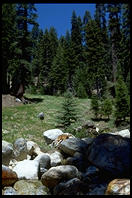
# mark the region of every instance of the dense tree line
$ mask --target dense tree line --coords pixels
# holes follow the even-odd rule
[[[35,25],[35,18],[37,17],[36,13],[35,15],[36,9],[33,4],[2,4],[2,75],[3,73],[2,80],[2,93],[7,93],[11,92],[16,95],[18,91],[21,86],[24,88],[29,84],[31,79],[30,80],[31,75],[30,75],[32,68],[31,63],[32,51],[33,43],[29,29],[29,25]]]
[[[66,34],[58,38],[57,33],[53,26],[49,29],[41,30],[36,22],[37,15],[37,11],[33,3],[29,4],[2,4],[2,94],[10,93],[14,95],[17,95],[21,87],[34,93],[49,94],[53,95],[62,94],[69,90],[76,96],[82,98],[91,97],[95,91],[99,99],[106,96],[106,92],[109,92],[114,98],[118,90],[116,87],[117,79],[121,76],[130,96],[130,11],[129,4],[96,4],[96,7],[93,19],[87,9],[83,17],[77,16],[74,10],[71,16],[71,30],[66,32]]]

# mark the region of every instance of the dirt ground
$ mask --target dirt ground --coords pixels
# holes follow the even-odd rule
[[[22,105],[22,103],[16,102],[16,98],[15,97],[8,94],[9,95],[2,95],[2,107],[7,107],[19,105]]]

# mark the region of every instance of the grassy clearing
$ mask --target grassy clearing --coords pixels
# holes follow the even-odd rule
[[[9,133],[2,133],[2,139],[12,143],[18,138],[22,137],[28,140],[30,140],[34,141],[39,144],[42,150],[45,151],[50,150],[49,146],[45,143],[43,135],[43,132],[47,130],[57,128],[57,120],[56,120],[58,112],[59,111],[61,110],[61,104],[64,98],[59,96],[37,95],[26,94],[26,97],[29,98],[33,99],[37,101],[37,99],[42,99],[42,101],[41,102],[23,105],[11,107],[2,107],[2,129],[5,130],[9,131]],[[75,128],[79,126],[93,117],[92,111],[90,109],[90,99],[81,99],[75,98],[76,101],[78,109],[79,120],[75,123],[73,123],[73,128]],[[111,118],[109,122],[105,122],[101,121],[99,122],[95,122],[95,124],[97,124],[99,128],[103,127],[111,129],[109,130],[111,131],[116,130],[114,127],[113,121]],[[44,112],[45,116],[45,118],[42,122],[37,116],[40,112]]]

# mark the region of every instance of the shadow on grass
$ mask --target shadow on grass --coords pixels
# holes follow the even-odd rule
[[[32,98],[24,97],[25,100],[30,103],[39,103],[43,101],[43,99],[41,98]]]
[[[92,120],[97,122],[101,121],[108,122],[109,120],[109,118],[91,118]]]
[[[115,123],[116,127],[120,127],[129,126],[130,125],[130,121],[128,120],[115,120]]]

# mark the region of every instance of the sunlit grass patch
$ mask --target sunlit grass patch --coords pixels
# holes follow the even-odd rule
[[[46,150],[50,151],[51,148],[45,143],[43,135],[43,132],[50,129],[58,128],[57,125],[57,116],[58,114],[61,110],[61,105],[64,99],[64,97],[56,96],[40,95],[36,95],[26,94],[26,97],[30,99],[30,98],[35,100],[35,98],[37,102],[32,102],[31,104],[27,104],[18,106],[8,107],[2,107],[2,129],[8,131],[8,133],[2,133],[2,139],[8,141],[12,143],[18,138],[22,137],[28,140],[31,140],[36,142],[40,146],[42,150],[46,152]],[[73,132],[73,128],[74,129],[80,126],[89,120],[92,120],[93,116],[93,114],[90,107],[91,100],[89,99],[81,99],[75,98],[75,100],[77,104],[77,110],[78,120],[71,125],[68,132]],[[114,127],[114,122],[112,117],[108,122],[100,122],[98,121],[94,124],[98,124],[99,128],[107,128],[111,131],[113,131],[112,129],[116,130]],[[40,120],[37,115],[41,112],[45,113],[44,114],[44,120]],[[82,134],[79,133],[75,134],[79,137],[81,137],[85,136],[85,131],[83,131]]]

